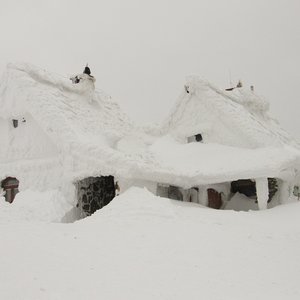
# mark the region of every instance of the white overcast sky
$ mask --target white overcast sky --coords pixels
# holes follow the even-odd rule
[[[136,120],[144,122],[160,121],[165,117],[178,97],[187,75],[195,74],[207,79],[222,88],[229,86],[229,73],[234,83],[240,78],[246,86],[254,85],[257,93],[263,95],[271,103],[271,111],[285,129],[300,139],[300,0],[165,0],[112,0],[106,1],[70,0],[0,0],[0,68],[1,74],[8,62],[22,61],[31,63],[53,72],[66,76],[82,71],[87,61],[97,79],[97,88],[102,89],[116,99],[129,115]]]

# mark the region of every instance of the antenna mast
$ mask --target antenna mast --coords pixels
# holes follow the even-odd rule
[[[229,76],[229,81],[230,87],[233,87],[231,75],[231,70],[230,69],[228,70]]]

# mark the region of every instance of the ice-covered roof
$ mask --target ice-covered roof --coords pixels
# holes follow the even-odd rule
[[[90,157],[100,163],[93,165],[89,165],[87,169],[83,169],[81,173],[116,173],[117,164],[128,160],[121,152],[114,149],[115,144],[124,136],[136,129],[125,113],[122,112],[117,103],[102,91],[92,89],[88,82],[84,82],[74,85],[68,78],[64,78],[28,64],[9,64],[0,84],[0,126],[9,128],[5,131],[0,129],[0,136],[6,141],[0,151],[0,162],[6,164],[0,169],[16,169],[11,167],[14,162],[22,166],[22,161],[27,160],[27,164],[35,165],[35,161],[41,164],[41,159],[45,161],[52,158],[56,159],[60,157],[65,169],[77,172],[82,163],[87,160],[91,163]],[[19,127],[14,129],[6,124],[11,124],[11,119],[19,119]],[[24,117],[26,123],[21,122]],[[111,160],[116,161],[111,165]]]
[[[18,160],[18,166],[22,167],[22,154],[27,166],[31,163],[40,164],[43,159],[53,165],[63,165],[64,175],[72,180],[88,176],[113,175],[125,178],[141,179],[190,187],[198,184],[215,183],[245,178],[270,177],[282,177],[293,171],[299,158],[299,153],[288,145],[292,143],[288,136],[270,119],[265,116],[267,105],[254,96],[250,98],[240,90],[229,95],[214,88],[210,85],[194,78],[189,81],[190,94],[183,94],[177,106],[163,127],[159,136],[148,134],[133,124],[112,99],[103,92],[92,89],[88,82],[74,85],[69,80],[27,64],[9,64],[0,86],[0,120],[27,117],[32,128],[41,127],[39,131],[31,129],[30,133],[36,135],[36,140],[31,138],[27,148],[39,148],[35,152],[20,146],[26,142],[19,137],[26,134],[25,128],[30,128],[29,124],[13,131],[20,133],[12,139],[7,138],[8,147],[18,139],[13,155],[17,151],[17,156],[8,159],[5,152],[3,156],[6,170],[11,169],[14,162]],[[203,133],[204,143],[187,144],[182,138],[197,133]],[[41,138],[44,132],[47,138]],[[51,139],[51,146],[46,139]],[[51,163],[51,159],[55,159],[55,163]],[[48,153],[43,157],[43,151]],[[47,146],[41,147],[42,142]]]
[[[150,150],[162,167],[173,171],[174,174],[181,174],[176,181],[179,185],[192,186],[198,183],[205,184],[214,183],[227,182],[239,179],[244,179],[265,177],[286,178],[295,176],[295,169],[299,168],[299,152],[295,149],[287,146],[281,147],[264,147],[256,149],[248,149],[222,145],[218,144],[208,144],[196,142],[192,143],[179,143],[170,136],[164,136],[156,141],[150,148]]]
[[[46,133],[54,139],[56,143],[66,143],[78,142],[101,145],[109,145],[132,129],[133,125],[126,115],[121,111],[117,103],[102,91],[92,91],[85,83],[81,84],[73,85],[70,80],[52,74],[31,65],[25,64],[9,64],[6,72],[3,77],[0,88],[0,96],[1,106],[0,117],[7,118],[18,118],[23,117],[26,113],[30,113],[42,126]]]
[[[205,141],[227,145],[248,148],[254,148],[270,146],[274,146],[291,145],[298,148],[299,146],[288,133],[283,130],[275,119],[271,118],[268,114],[269,105],[267,101],[262,98],[249,89],[243,88],[237,88],[231,91],[225,91],[219,89],[208,82],[197,77],[188,77],[186,85],[189,92],[188,94],[184,89],[172,111],[164,123],[162,130],[164,132],[171,132],[180,137],[187,137],[199,133],[201,133]]]

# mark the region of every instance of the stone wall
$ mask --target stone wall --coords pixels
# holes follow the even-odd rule
[[[113,176],[102,176],[100,177],[89,177],[77,182],[77,186],[78,206],[86,216],[93,214],[97,210],[108,204],[115,196],[115,185]]]

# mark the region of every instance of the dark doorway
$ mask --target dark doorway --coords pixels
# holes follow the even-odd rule
[[[253,181],[249,179],[242,179],[244,180],[239,180],[231,182],[231,191],[232,193],[236,193],[238,192],[241,194],[243,194],[248,197],[256,197],[256,186],[255,181]]]
[[[174,186],[169,186],[168,194],[168,198],[175,200],[183,201],[183,197],[182,193],[178,187]]]
[[[5,193],[5,200],[10,203],[12,203],[13,202],[16,195],[19,191],[18,189],[19,185],[19,181],[16,178],[12,177],[8,177],[2,181],[1,184],[1,189],[2,187]]]
[[[82,180],[77,183],[78,203],[78,207],[83,211],[85,215],[90,215],[99,209],[100,209],[109,203],[115,196],[115,184],[113,176],[103,176],[99,177],[92,177],[86,178]]]
[[[170,198],[168,199],[183,201],[183,192],[182,194],[183,189],[179,187],[173,186],[172,185],[158,184],[157,189],[157,195],[161,197]]]
[[[250,198],[256,199],[257,198],[256,189],[256,184],[254,180],[246,179],[247,180],[243,179],[244,180],[239,180],[231,182],[231,193],[235,194],[237,192],[241,193]],[[276,178],[268,178],[268,182],[269,196],[268,202],[270,202],[278,190],[278,182]]]
[[[210,189],[207,190],[208,196],[208,207],[216,209],[220,209],[221,208],[223,203],[222,200],[221,193],[220,193],[215,190],[210,188]]]

